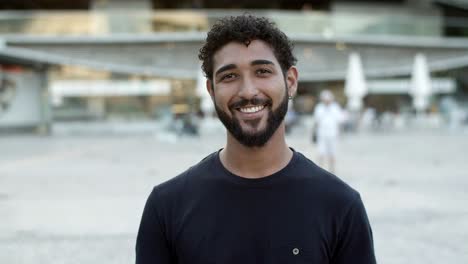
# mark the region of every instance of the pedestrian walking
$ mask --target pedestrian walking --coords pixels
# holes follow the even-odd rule
[[[331,173],[335,172],[337,146],[340,129],[344,116],[340,106],[335,102],[333,93],[328,90],[323,90],[320,95],[320,101],[315,108],[314,112],[315,130],[317,137],[317,149],[319,156],[319,165],[325,167],[328,162],[328,169]]]

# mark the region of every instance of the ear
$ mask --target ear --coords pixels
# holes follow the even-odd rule
[[[214,87],[212,85],[212,81],[208,79],[206,79],[206,86],[207,90],[213,100],[214,98],[214,89],[213,91]]]
[[[288,94],[289,96],[293,96],[296,94],[298,85],[298,71],[296,67],[295,66],[291,66],[288,70],[286,74],[286,81],[288,90]]]

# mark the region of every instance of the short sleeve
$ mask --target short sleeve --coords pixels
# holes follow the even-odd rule
[[[339,231],[338,241],[333,254],[332,261],[333,264],[376,264],[373,241],[373,236],[365,208],[359,195],[358,195],[345,216]]]
[[[314,109],[313,113],[313,117],[315,118],[319,118],[318,117],[320,114],[321,108],[320,110],[321,106],[320,104],[317,104]]]
[[[136,242],[136,264],[168,264],[172,263],[170,249],[166,237],[166,233],[164,228],[160,221],[160,220],[156,211],[156,207],[155,202],[157,201],[155,188],[153,190],[146,202],[138,231]]]

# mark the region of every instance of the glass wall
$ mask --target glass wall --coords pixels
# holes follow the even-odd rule
[[[0,34],[64,35],[103,35],[128,33],[133,34],[145,34],[163,32],[182,32],[205,31],[219,18],[228,15],[243,14],[244,10],[188,10],[161,11],[109,12],[32,12],[6,11],[0,12]],[[291,33],[331,36],[338,35],[399,35],[440,36],[443,28],[441,16],[418,15],[407,13],[390,13],[380,12],[376,13],[326,12],[310,11],[306,12],[296,11],[273,11],[249,11],[250,13],[257,14],[271,18],[285,31]]]

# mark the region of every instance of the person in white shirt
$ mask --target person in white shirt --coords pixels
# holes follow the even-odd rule
[[[320,95],[320,101],[315,108],[314,113],[315,128],[317,135],[317,146],[319,157],[319,163],[323,168],[325,165],[324,161],[328,159],[329,171],[333,173],[335,171],[337,142],[341,124],[343,120],[343,114],[341,108],[338,103],[335,102],[333,94],[328,90],[323,90]]]

